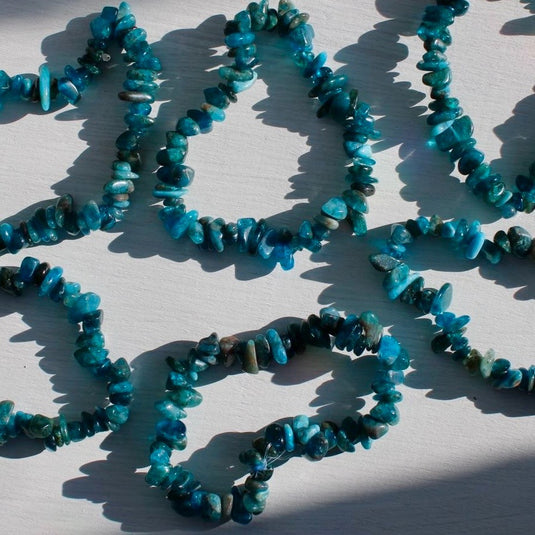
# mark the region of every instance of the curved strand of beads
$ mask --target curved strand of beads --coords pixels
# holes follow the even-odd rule
[[[82,412],[79,420],[69,421],[62,415],[53,418],[38,414],[32,414],[18,410],[14,412],[14,402],[6,400],[0,402],[0,446],[9,440],[23,434],[32,439],[42,439],[46,448],[53,451],[73,441],[77,442],[96,433],[109,430],[116,431],[128,418],[133,388],[129,380],[130,368],[125,358],[120,358],[113,362],[108,358],[109,351],[104,347],[104,338],[101,328],[104,312],[99,308],[100,298],[93,292],[82,293],[79,283],[65,281],[61,267],[52,267],[32,257],[27,257],[22,260],[20,268],[0,267],[0,288],[19,297],[28,286],[37,286],[38,296],[50,298],[54,302],[63,304],[67,309],[69,322],[81,327],[75,343],[74,357],[81,366],[88,369],[93,375],[106,381],[109,404],[97,407],[93,412]]]
[[[359,316],[351,314],[344,318],[332,306],[321,310],[319,316],[312,315],[300,323],[291,323],[285,331],[269,330],[245,341],[233,336],[219,339],[215,333],[199,341],[183,361],[168,356],[167,362],[171,369],[166,384],[166,397],[155,405],[162,418],[156,424],[155,437],[150,447],[150,468],[145,478],[148,484],[162,488],[178,513],[188,517],[196,515],[212,521],[231,520],[245,524],[264,510],[269,491],[267,481],[272,477],[274,466],[293,456],[304,456],[314,461],[342,452],[354,452],[358,442],[366,449],[399,421],[399,413],[396,405],[403,397],[396,387],[403,382],[405,369],[409,366],[409,356],[396,339],[383,333],[383,328],[374,312],[364,312]],[[187,446],[186,427],[182,420],[186,415],[186,410],[200,404],[203,396],[194,387],[200,373],[218,364],[228,367],[237,362],[245,372],[255,374],[273,363],[284,365],[296,354],[304,352],[308,345],[331,349],[333,345],[338,349],[360,355],[367,350],[377,355],[378,367],[372,386],[377,403],[366,416],[358,413],[347,416],[339,425],[329,421],[315,423],[306,416],[300,415],[287,422],[276,422],[267,426],[263,435],[254,441],[252,449],[241,452],[239,458],[250,472],[243,485],[235,485],[229,494],[220,495],[207,491],[191,472],[178,465],[173,466],[170,459],[173,450],[182,450]]]
[[[470,6],[468,0],[437,0],[436,5],[426,7],[418,33],[423,42],[426,52],[416,68],[427,72],[423,77],[423,83],[431,88],[430,96],[434,100],[428,105],[432,113],[427,116],[427,123],[432,127],[431,136],[434,144],[439,150],[449,153],[452,162],[457,162],[457,168],[460,174],[466,176],[466,184],[471,191],[490,205],[499,209],[505,219],[514,216],[517,211],[531,213],[535,207],[535,161],[529,167],[529,176],[518,175],[515,182],[516,190],[508,189],[500,174],[494,171],[489,164],[485,162],[485,154],[476,147],[476,140],[473,136],[473,124],[469,115],[464,115],[458,99],[450,96],[450,84],[453,77],[449,62],[445,53],[452,40],[448,27],[453,23],[456,17],[465,14]]]
[[[104,185],[104,194],[100,204],[91,199],[79,208],[70,194],[63,194],[54,204],[36,209],[32,216],[15,227],[7,222],[0,223],[0,254],[17,252],[23,248],[43,243],[55,242],[67,236],[84,236],[95,230],[109,230],[122,220],[130,204],[129,198],[134,189],[134,181],[140,177],[137,173],[140,165],[139,144],[153,122],[149,116],[158,86],[156,79],[161,68],[159,59],[154,56],[143,29],[135,26],[135,19],[128,4],[123,1],[118,8],[105,7],[100,16],[91,22],[92,38],[86,53],[79,61],[81,67],[77,69],[69,66],[65,68],[66,77],[58,80],[49,76],[46,66],[40,68],[40,77],[32,84],[39,89],[35,97],[43,103],[39,93],[48,95],[44,105],[55,93],[51,88],[57,86],[57,92],[74,103],[93,76],[100,72],[102,63],[108,56],[108,45],[115,39],[125,51],[124,59],[130,66],[119,98],[128,104],[128,112],[124,117],[127,129],[116,139],[117,159],[113,161],[111,180]],[[18,88],[19,78],[15,77],[9,81],[11,90]],[[7,85],[0,71],[0,84]],[[49,90],[43,90],[43,85],[50,86]]]
[[[507,232],[499,231],[492,242],[484,237],[478,221],[470,223],[463,219],[456,221],[444,222],[436,215],[430,218],[419,217],[415,220],[409,220],[404,224],[396,224],[392,226],[390,238],[381,252],[370,256],[370,262],[376,270],[385,273],[383,285],[390,299],[414,305],[420,312],[432,315],[434,323],[440,330],[431,343],[432,352],[438,353],[450,350],[453,360],[460,361],[471,374],[479,373],[495,387],[499,389],[517,389],[529,392],[535,391],[535,364],[527,368],[512,368],[509,359],[497,358],[492,348],[484,354],[471,347],[469,340],[465,335],[466,327],[470,320],[468,315],[456,315],[448,311],[453,297],[453,286],[449,283],[445,283],[438,289],[430,287],[426,289],[424,279],[419,273],[411,271],[403,256],[407,246],[420,236],[431,236],[443,238],[455,244],[464,251],[464,255],[467,259],[484,258],[493,263],[499,262],[504,254],[511,254],[520,258],[533,257],[535,243],[527,231],[519,227],[512,227]]]
[[[312,50],[313,28],[307,23],[309,14],[299,12],[291,2],[281,1],[277,10],[269,8],[267,0],[253,2],[225,25],[225,42],[229,49],[228,55],[234,59],[233,65],[219,68],[219,74],[224,81],[217,86],[204,89],[205,102],[197,109],[188,110],[186,116],[179,119],[175,131],[168,131],[166,147],[157,154],[157,162],[161,165],[157,173],[159,181],[153,191],[154,196],[164,204],[159,214],[165,228],[174,240],[187,235],[191,241],[205,249],[221,252],[228,246],[237,244],[239,251],[274,260],[285,270],[293,268],[295,251],[306,249],[317,253],[332,230],[338,229],[340,221],[347,219],[356,236],[363,236],[366,232],[365,215],[368,211],[367,197],[374,194],[377,180],[371,176],[375,162],[367,141],[378,137],[368,104],[359,101],[357,90],[345,91],[346,75],[335,75],[331,69],[325,66],[326,56],[323,52],[314,57]],[[321,207],[321,212],[312,219],[303,221],[296,234],[286,227],[274,228],[263,219],[241,218],[235,222],[226,222],[220,217],[200,217],[196,210],[187,210],[183,197],[194,176],[194,170],[184,163],[188,149],[188,137],[212,131],[213,123],[224,120],[226,107],[237,100],[236,94],[250,87],[258,77],[254,68],[257,63],[255,33],[261,30],[277,31],[289,41],[293,60],[302,71],[303,76],[313,82],[309,97],[318,99],[321,105],[316,113],[319,118],[328,115],[343,125],[344,150],[351,162],[346,179],[350,186],[339,196],[328,199]]]

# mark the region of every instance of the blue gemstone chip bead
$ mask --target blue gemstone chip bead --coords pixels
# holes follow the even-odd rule
[[[251,3],[226,23],[224,31],[228,54],[233,60],[232,65],[218,68],[221,84],[204,90],[205,102],[197,109],[188,110],[177,122],[176,131],[167,133],[167,146],[157,154],[157,163],[162,166],[157,173],[159,181],[152,193],[163,205],[159,214],[165,228],[175,240],[187,236],[194,243],[206,250],[222,252],[229,246],[237,245],[240,252],[260,257],[289,271],[294,265],[294,253],[303,250],[318,252],[331,233],[339,227],[341,222],[347,221],[355,236],[364,236],[367,231],[365,216],[368,212],[368,198],[374,194],[377,180],[371,176],[375,162],[368,141],[379,138],[369,106],[359,99],[357,90],[347,90],[347,75],[335,73],[325,65],[326,54],[322,52],[317,55],[313,53],[314,30],[308,22],[309,15],[298,10],[292,2],[280,1],[277,9],[270,8],[266,0]],[[172,181],[178,161],[182,165],[187,155],[188,146],[185,142],[175,161],[169,152],[173,150],[173,135],[177,134],[187,139],[213,130],[214,123],[225,119],[227,108],[236,101],[239,94],[253,85],[257,78],[256,66],[258,62],[256,39],[257,31],[275,31],[288,42],[293,61],[312,86],[308,95],[318,101],[317,117],[329,116],[343,128],[343,147],[350,164],[346,169],[346,179],[350,189],[345,189],[341,195],[328,199],[316,214],[301,223],[296,233],[285,227],[274,228],[264,221],[246,217],[230,223],[219,217],[211,219],[201,216],[186,220],[184,214],[193,214],[185,208],[184,195],[188,192],[181,185]],[[177,233],[177,217],[181,222]]]
[[[507,254],[520,258],[534,258],[535,241],[527,231],[521,227],[512,227],[507,231],[498,231],[492,241],[486,238],[478,221],[469,222],[464,219],[445,221],[435,215],[430,218],[422,217],[392,226],[390,235],[381,251],[370,256],[370,261],[373,267],[384,274],[383,285],[390,299],[396,299],[413,305],[422,313],[432,315],[439,330],[431,342],[431,348],[436,354],[449,350],[453,360],[460,361],[470,373],[479,373],[495,387],[499,389],[510,389],[517,388],[530,392],[534,389],[528,370],[511,368],[511,363],[505,359],[496,359],[492,350],[483,355],[471,346],[465,332],[471,317],[466,315],[458,316],[449,311],[453,296],[453,286],[449,283],[445,283],[438,289],[424,287],[424,278],[419,274],[411,271],[404,258],[407,246],[417,238],[425,235],[447,240],[463,253],[466,260],[484,259],[496,265]],[[388,338],[383,336],[381,346]]]
[[[374,313],[365,312],[359,316],[351,314],[344,318],[334,307],[328,307],[300,322],[291,323],[283,330],[270,329],[245,341],[233,335],[219,339],[216,333],[200,340],[189,352],[186,359],[166,358],[170,369],[166,385],[166,399],[156,402],[156,408],[162,417],[157,423],[149,455],[150,467],[145,477],[147,484],[163,489],[174,508],[182,516],[199,516],[207,520],[218,522],[230,520],[242,524],[247,524],[265,509],[269,493],[268,483],[276,467],[285,463],[289,458],[302,456],[314,462],[341,452],[354,452],[358,443],[368,450],[373,442],[386,434],[390,427],[399,423],[398,403],[403,399],[397,388],[404,380],[404,370],[409,367],[409,356],[393,336],[383,334],[383,329]],[[172,450],[183,450],[187,445],[186,427],[182,421],[188,411],[202,401],[200,395],[192,405],[185,401],[184,392],[196,392],[193,386],[199,379],[199,374],[219,364],[229,367],[238,363],[244,372],[254,374],[274,363],[284,365],[306,350],[307,345],[330,349],[335,345],[359,356],[366,348],[377,355],[377,370],[371,386],[376,404],[366,415],[355,412],[343,419],[339,425],[331,421],[317,422],[305,415],[299,415],[286,421],[270,423],[253,442],[252,447],[239,453],[239,459],[249,472],[243,483],[234,485],[229,493],[221,494],[212,493],[180,464],[172,465],[170,458]],[[503,373],[499,380],[506,381]],[[525,375],[530,380],[528,370]]]
[[[125,359],[121,358],[113,362],[108,358],[109,352],[104,346],[104,336],[101,330],[102,312],[99,308],[100,298],[92,292],[81,293],[80,284],[66,281],[61,267],[52,267],[32,257],[25,257],[18,268],[0,267],[0,289],[17,296],[23,295],[28,286],[35,286],[40,297],[49,297],[53,302],[61,303],[67,308],[69,321],[77,325],[79,330],[73,354],[76,360],[83,368],[87,368],[95,377],[104,379],[107,383],[108,405],[97,407],[93,413],[83,411],[79,420],[67,421],[63,414],[53,418],[38,414],[31,414],[14,410],[14,403],[8,400],[0,401],[0,446],[9,440],[23,434],[32,439],[41,439],[47,449],[54,451],[59,447],[78,441],[102,431],[117,431],[129,418],[129,406],[133,398],[133,384],[129,381],[130,368]]]

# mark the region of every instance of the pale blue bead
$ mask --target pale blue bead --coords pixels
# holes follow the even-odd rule
[[[453,286],[449,283],[445,283],[438,291],[434,298],[430,310],[430,314],[436,315],[444,312],[450,306],[453,294]]]
[[[421,276],[418,272],[411,272],[404,281],[400,281],[398,285],[388,290],[387,294],[389,299],[393,300],[397,298],[411,283]]]
[[[249,88],[253,85],[256,80],[258,76],[256,72],[257,71],[253,71],[253,75],[251,79],[244,81],[240,81],[236,80],[228,83],[228,85],[233,92],[237,93],[242,92]]]
[[[270,346],[273,358],[277,363],[283,365],[287,363],[287,355],[285,350],[281,339],[277,331],[273,329],[268,329],[265,334],[267,340]]]
[[[88,292],[80,295],[75,299],[68,313],[68,318],[71,323],[77,323],[83,320],[83,317],[88,314],[97,310],[100,303],[100,297],[92,292]]]
[[[320,432],[320,426],[317,424],[312,424],[307,427],[303,428],[296,431],[296,435],[299,441],[302,445],[306,445],[312,437]]]
[[[431,129],[431,135],[433,138],[435,137],[449,128],[454,122],[455,121],[452,120],[441,123],[440,123],[435,126]]]
[[[348,213],[348,209],[346,204],[344,200],[340,197],[331,197],[327,202],[322,205],[321,209],[321,213],[338,221],[340,221],[346,218]]]
[[[447,239],[450,239],[454,237],[456,228],[456,223],[453,221],[449,222],[447,222],[443,224],[441,231],[441,236]]]
[[[285,439],[285,448],[287,452],[293,452],[295,448],[295,439],[293,430],[291,426],[287,423],[285,423],[283,427]]]
[[[39,288],[38,294],[41,296],[48,296],[60,279],[63,273],[63,269],[58,266],[51,268],[46,275],[41,284]]]
[[[309,418],[305,415],[298,415],[293,418],[292,425],[292,427],[295,433],[301,429],[306,428],[309,426]]]
[[[401,347],[398,341],[394,338],[388,335],[384,335],[381,339],[378,350],[377,354],[378,360],[388,366],[392,365],[400,354]]]
[[[467,247],[465,251],[465,257],[470,260],[475,259],[481,250],[485,241],[485,235],[481,232],[477,232],[471,239],[468,243]]]
[[[197,210],[192,210],[176,218],[168,229],[170,236],[175,239],[178,239],[184,235],[188,231],[189,227],[192,222],[197,220],[198,214]]]
[[[41,107],[45,112],[49,110],[50,106],[50,87],[51,81],[50,76],[50,72],[47,65],[44,64],[39,67],[39,91]]]

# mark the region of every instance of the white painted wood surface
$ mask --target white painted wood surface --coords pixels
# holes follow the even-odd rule
[[[267,270],[261,260],[230,252],[218,255],[201,251],[184,240],[177,244],[162,231],[152,193],[155,154],[178,117],[202,102],[202,89],[217,82],[216,67],[228,63],[223,45],[223,21],[246,6],[241,0],[132,2],[132,8],[164,65],[157,124],[144,144],[145,166],[129,215],[116,230],[29,251],[33,256],[64,268],[66,277],[101,295],[105,318],[103,328],[112,357],[124,356],[132,365],[136,396],[131,420],[119,434],[100,435],[50,454],[21,439],[0,449],[0,533],[56,534],[189,533],[204,529],[203,524],[176,516],[160,492],[144,484],[149,438],[155,419],[152,403],[161,396],[166,372],[163,357],[186,351],[189,343],[216,331],[221,335],[254,331],[289,317],[305,317],[330,303],[348,313],[372,309],[409,350],[413,361],[400,407],[401,423],[371,448],[313,463],[295,458],[276,471],[266,511],[248,527],[256,533],[452,534],[525,533],[532,527],[535,472],[533,397],[494,391],[479,379],[468,376],[461,366],[430,351],[431,324],[405,305],[387,302],[379,276],[366,261],[392,223],[421,215],[480,218],[489,234],[517,223],[535,232],[530,216],[503,222],[473,198],[452,169],[446,156],[427,147],[426,91],[415,65],[424,50],[415,34],[426,0],[300,1],[297,7],[309,13],[316,33],[315,51],[327,50],[330,66],[345,74],[372,108],[383,137],[374,146],[380,183],[370,205],[368,238],[356,240],[345,227],[317,254],[299,253],[293,271]],[[294,227],[317,212],[323,201],[345,188],[340,128],[326,120],[317,121],[306,82],[299,77],[276,36],[260,38],[259,82],[228,110],[227,120],[190,144],[189,162],[197,171],[187,205],[228,220],[251,216]],[[237,456],[268,422],[301,413],[337,419],[371,401],[367,359],[349,364],[342,355],[314,351],[291,362],[287,368],[254,376],[213,374],[201,389],[206,401],[188,417],[189,448],[175,457],[215,490],[225,490],[243,474]],[[69,191],[81,199],[98,198],[108,175],[116,136],[122,131],[125,106],[115,98],[126,72],[120,61],[86,92],[80,105],[42,116],[34,107],[10,103],[0,114],[1,168],[0,217],[16,223],[30,207]],[[450,56],[454,74],[453,91],[475,123],[478,144],[510,182],[534,160],[534,16],[524,2],[475,0],[469,14],[455,22]],[[0,398],[13,399],[21,410],[73,416],[103,399],[103,385],[84,375],[70,356],[74,334],[61,308],[30,295],[18,300],[5,295],[0,302]],[[532,321],[535,310],[532,265],[510,260],[497,267],[470,264],[446,249],[425,242],[413,248],[411,265],[424,273],[430,286],[451,280],[455,289],[452,311],[473,315],[468,331],[474,346],[484,351],[491,346],[517,366],[533,363]],[[0,5],[0,67],[10,73],[35,73],[44,60],[55,73],[82,54],[90,20],[103,6],[98,0],[4,1]],[[13,257],[3,256],[0,265],[17,265],[28,250]],[[230,523],[217,528],[224,533],[238,528]]]

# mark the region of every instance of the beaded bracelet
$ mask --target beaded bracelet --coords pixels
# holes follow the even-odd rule
[[[75,69],[68,65],[65,69],[65,77],[51,79],[46,64],[39,69],[40,76],[33,81],[18,74],[11,78],[4,72],[0,70],[0,95],[9,92],[41,103],[44,110],[49,110],[51,100],[60,95],[72,103],[78,102],[81,93],[94,76],[101,72],[102,64],[110,59],[108,48],[112,41],[116,41],[126,53],[123,57],[130,67],[119,98],[129,104],[129,110],[124,119],[128,129],[116,139],[117,158],[112,164],[112,179],[104,185],[104,195],[100,204],[93,200],[87,202],[79,209],[70,193],[62,195],[55,204],[38,208],[27,221],[22,221],[16,229],[8,222],[0,222],[0,255],[7,252],[13,254],[26,247],[58,241],[66,236],[84,236],[95,230],[109,230],[122,220],[130,203],[129,196],[134,190],[134,181],[140,177],[137,173],[140,165],[139,144],[154,120],[149,116],[158,86],[156,79],[161,68],[159,60],[153,54],[143,29],[135,26],[135,18],[126,2],[122,2],[118,8],[105,7],[99,16],[90,23],[93,38],[89,40],[85,55],[77,60],[82,67]]]
[[[239,251],[274,260],[285,270],[293,268],[295,251],[305,249],[317,253],[332,230],[338,229],[340,221],[347,219],[356,235],[363,236],[367,230],[364,216],[368,211],[367,197],[374,194],[377,180],[371,176],[375,162],[367,141],[378,137],[368,104],[359,101],[357,90],[344,91],[347,75],[335,75],[331,69],[325,66],[326,54],[322,52],[316,56],[312,53],[313,28],[307,23],[309,15],[298,11],[290,1],[282,0],[277,10],[269,8],[267,0],[249,3],[247,10],[239,12],[225,27],[225,42],[229,49],[228,55],[234,59],[234,64],[218,69],[224,83],[203,90],[206,101],[197,109],[188,110],[186,116],[179,119],[175,131],[167,132],[166,147],[157,154],[157,162],[161,165],[157,173],[159,181],[152,194],[164,203],[159,215],[165,228],[174,240],[187,235],[192,242],[206,249],[222,252],[227,245],[237,244]],[[194,170],[183,163],[188,152],[188,137],[212,131],[214,121],[223,121],[228,104],[237,101],[236,94],[250,87],[258,77],[254,68],[257,63],[255,33],[261,30],[276,31],[289,40],[293,60],[301,70],[304,77],[311,80],[313,85],[308,97],[319,99],[321,105],[317,112],[318,117],[329,115],[343,126],[344,149],[351,162],[346,179],[350,186],[340,196],[331,198],[321,206],[321,212],[310,221],[304,220],[296,234],[286,227],[274,228],[263,219],[239,218],[236,223],[226,222],[220,217],[200,217],[196,210],[187,211],[183,197],[194,177]]]
[[[98,432],[109,430],[116,431],[127,421],[129,414],[129,405],[132,399],[132,385],[129,381],[130,368],[125,358],[120,358],[113,362],[108,358],[109,351],[104,347],[104,337],[101,331],[103,312],[99,309],[100,297],[92,292],[82,293],[79,283],[65,281],[61,267],[52,267],[32,257],[25,257],[18,268],[0,267],[0,288],[19,297],[27,286],[33,285],[37,287],[39,296],[48,297],[55,303],[61,302],[68,310],[68,322],[80,325],[81,329],[75,343],[74,357],[81,366],[90,370],[95,376],[106,380],[109,403],[106,407],[97,407],[93,413],[82,411],[80,420],[69,421],[62,415],[52,418],[39,414],[32,414],[21,411],[14,412],[14,402],[6,400],[0,402],[0,446],[9,440],[23,434],[32,439],[43,439],[46,448],[53,451],[73,441],[79,441]]]
[[[513,191],[507,188],[500,174],[496,173],[489,164],[484,162],[485,156],[476,146],[476,139],[472,137],[474,124],[468,115],[464,115],[458,99],[450,97],[450,86],[452,74],[445,51],[452,41],[451,35],[447,27],[453,23],[456,16],[460,16],[467,12],[469,5],[468,0],[437,0],[437,5],[426,8],[418,33],[423,42],[426,52],[416,68],[427,72],[423,77],[423,83],[431,88],[430,95],[433,101],[428,108],[433,111],[427,118],[427,123],[432,126],[431,134],[435,147],[444,152],[449,152],[452,162],[458,161],[457,166],[459,173],[466,176],[466,184],[471,191],[487,203],[499,209],[505,219],[514,216],[517,211],[531,213],[535,207],[535,161],[529,167],[529,176],[518,175],[515,182],[517,191]]]
[[[504,358],[496,358],[494,350],[490,349],[484,355],[477,350],[472,348],[468,339],[464,334],[471,317],[467,315],[458,316],[447,311],[452,301],[453,289],[451,283],[445,283],[440,289],[424,288],[424,278],[418,273],[412,272],[404,259],[405,247],[418,237],[425,235],[444,238],[451,241],[464,250],[465,257],[469,259],[483,257],[493,263],[499,262],[505,252],[520,258],[532,256],[535,249],[535,242],[527,232],[520,227],[511,227],[508,232],[500,231],[495,235],[494,242],[486,239],[477,220],[470,224],[464,220],[444,222],[436,215],[430,218],[419,217],[415,220],[409,220],[404,224],[393,224],[390,237],[381,253],[370,255],[370,261],[374,268],[386,274],[383,281],[383,286],[391,300],[398,299],[403,302],[414,305],[421,312],[432,315],[434,323],[440,330],[431,343],[432,352],[439,353],[450,349],[453,360],[460,361],[470,373],[474,374],[478,372],[494,386],[499,389],[517,389],[529,392],[535,391],[535,364],[527,368],[512,368],[510,361]]]
[[[285,331],[269,330],[245,341],[233,336],[218,339],[215,333],[203,339],[192,349],[183,361],[168,356],[167,362],[171,369],[166,384],[167,397],[155,404],[162,417],[156,425],[155,438],[150,447],[150,468],[146,476],[147,483],[164,489],[177,512],[185,516],[199,515],[208,520],[217,521],[230,519],[245,525],[264,510],[269,491],[267,482],[272,476],[275,463],[279,464],[294,456],[304,456],[314,461],[342,452],[354,452],[356,444],[360,443],[365,449],[369,449],[373,441],[387,433],[389,426],[399,422],[399,413],[396,405],[403,397],[395,388],[404,381],[404,371],[409,365],[409,356],[396,339],[383,333],[383,328],[374,312],[365,312],[359,316],[351,314],[344,318],[332,306],[321,310],[319,316],[312,315],[300,323],[291,323]],[[230,494],[219,495],[205,490],[191,472],[178,465],[173,466],[170,461],[172,450],[184,450],[187,444],[186,427],[182,420],[186,415],[186,409],[201,404],[202,396],[193,386],[198,378],[198,374],[220,363],[227,367],[237,361],[245,372],[255,374],[273,362],[283,365],[296,354],[304,352],[307,345],[331,349],[333,344],[336,348],[361,355],[366,349],[377,355],[378,369],[371,387],[377,404],[364,417],[359,413],[346,417],[339,426],[332,422],[312,423],[307,416],[300,415],[287,422],[272,423],[266,427],[264,435],[253,441],[253,448],[240,453],[240,461],[248,467],[250,474],[242,485],[233,486]]]

